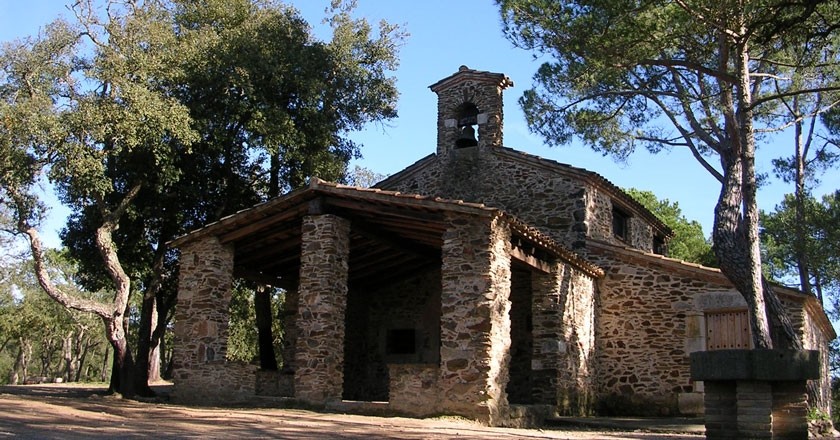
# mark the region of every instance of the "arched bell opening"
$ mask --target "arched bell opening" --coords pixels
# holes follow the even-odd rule
[[[457,127],[459,131],[459,135],[455,143],[455,149],[473,147],[478,145],[478,141],[476,137],[479,111],[477,107],[471,102],[466,102],[457,109]]]

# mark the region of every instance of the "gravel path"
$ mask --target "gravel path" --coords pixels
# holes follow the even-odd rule
[[[116,439],[151,438],[170,439],[247,438],[311,439],[315,440],[338,439],[368,440],[379,439],[511,439],[644,439],[697,440],[703,438],[695,435],[636,432],[574,430],[535,430],[492,428],[453,418],[412,419],[375,417],[322,413],[290,409],[246,408],[242,409],[189,407],[162,403],[146,403],[103,395],[104,388],[67,384],[11,386],[0,387],[0,439],[10,437],[29,439],[55,438],[68,439]]]

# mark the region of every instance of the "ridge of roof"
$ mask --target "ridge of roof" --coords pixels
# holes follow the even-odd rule
[[[663,232],[671,239],[674,235],[674,231],[649,210],[619,187],[600,174],[589,170],[528,153],[523,151],[508,147],[497,147],[493,150],[515,157],[550,168],[561,169],[591,179],[593,184],[601,187],[618,196],[621,201],[629,205],[639,211],[645,219]]]
[[[461,65],[458,71],[440,80],[429,86],[432,91],[436,93],[441,90],[452,86],[466,80],[474,80],[497,83],[498,86],[503,88],[512,87],[514,84],[512,80],[504,74],[500,73],[471,69],[465,65]]]
[[[677,267],[695,274],[699,273],[715,279],[731,288],[735,289],[731,282],[719,269],[685,261],[624,246],[617,245],[599,240],[587,239],[587,246],[593,245],[597,248],[613,251],[626,255],[645,259],[655,263],[666,264],[671,267]],[[794,301],[803,302],[817,324],[830,340],[838,337],[824,309],[815,296],[806,294],[800,290],[776,283],[771,283],[778,294]]]
[[[223,232],[227,226],[233,226],[241,217],[298,203],[300,198],[316,197],[320,195],[331,194],[359,200],[376,201],[402,200],[421,204],[428,208],[434,206],[444,209],[468,214],[492,217],[499,216],[515,231],[522,237],[551,252],[591,276],[597,278],[604,275],[603,269],[588,261],[582,256],[560,244],[538,230],[500,209],[479,203],[466,202],[462,200],[421,195],[394,191],[340,184],[313,177],[307,185],[291,192],[239,211],[174,239],[166,244],[172,248],[204,236]]]
[[[514,159],[518,159],[547,168],[559,171],[572,173],[590,181],[590,183],[602,188],[615,195],[624,203],[636,209],[645,219],[671,239],[674,235],[673,230],[646,208],[619,187],[600,174],[589,170],[535,155],[509,147],[494,147],[490,150],[495,154],[503,154]],[[439,158],[436,153],[432,153],[377,183],[372,187],[386,186],[392,182],[415,174]]]

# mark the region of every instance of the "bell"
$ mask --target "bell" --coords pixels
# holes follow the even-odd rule
[[[461,133],[455,144],[456,148],[463,148],[477,146],[478,143],[475,137],[475,132],[474,128],[470,125],[466,125],[462,127]]]

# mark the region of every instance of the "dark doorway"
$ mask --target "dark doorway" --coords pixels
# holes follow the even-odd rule
[[[532,404],[532,384],[531,365],[533,349],[532,320],[532,296],[531,270],[512,265],[510,298],[511,304],[510,316],[511,320],[511,355],[509,371],[509,381],[506,389],[509,403],[514,404]]]

